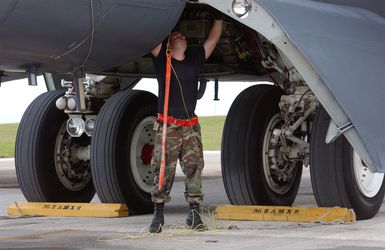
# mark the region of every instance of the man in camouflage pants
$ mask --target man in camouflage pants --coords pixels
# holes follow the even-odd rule
[[[155,181],[156,185],[152,195],[152,201],[155,203],[161,203],[170,201],[169,195],[171,190],[175,175],[177,160],[179,159],[182,170],[186,177],[185,182],[185,196],[186,200],[189,204],[194,203],[200,204],[203,199],[203,195],[201,181],[201,176],[204,165],[203,154],[203,149],[201,141],[200,126],[201,125],[197,124],[190,126],[179,126],[172,123],[167,129],[166,154],[166,165],[164,179],[164,188],[159,191],[159,177],[157,176]],[[161,158],[162,125],[160,125],[156,135],[154,153],[151,164],[159,169]]]
[[[201,181],[201,176],[204,165],[203,156],[203,149],[201,141],[200,126],[198,122],[198,118],[194,113],[197,101],[198,77],[205,61],[211,54],[220,38],[223,24],[223,20],[215,20],[208,37],[204,43],[203,46],[187,50],[187,42],[184,36],[179,32],[173,32],[170,36],[170,41],[169,45],[172,52],[172,56],[171,63],[174,70],[171,75],[169,101],[169,114],[167,128],[166,151],[166,163],[163,188],[159,191],[159,176],[155,180],[155,187],[152,193],[152,200],[154,203],[154,216],[149,231],[153,233],[160,233],[164,224],[163,208],[165,203],[171,200],[169,196],[173,184],[177,161],[179,159],[181,167],[186,177],[185,182],[185,196],[190,208],[187,216],[186,223],[191,229],[198,230],[207,230],[206,225],[202,222],[199,211],[203,199],[203,195]],[[165,86],[166,48],[160,44],[150,52],[154,55],[153,61],[155,66],[159,89],[158,96],[158,122],[154,128],[157,130],[155,145],[151,162],[152,166],[159,171],[161,159],[163,115],[164,95]]]

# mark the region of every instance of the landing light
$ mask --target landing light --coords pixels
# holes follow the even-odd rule
[[[72,117],[68,119],[67,124],[67,132],[73,137],[80,137],[84,132],[85,124],[84,120],[80,117]]]
[[[95,119],[87,119],[85,123],[85,131],[88,136],[92,136],[94,129],[95,123]]]
[[[251,10],[252,6],[252,4],[250,0],[233,0],[232,5],[232,10],[234,14],[240,18],[246,18],[249,14]]]

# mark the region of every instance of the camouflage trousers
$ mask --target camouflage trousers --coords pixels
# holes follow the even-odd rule
[[[159,173],[161,161],[162,127],[160,123],[156,135],[151,166],[157,170],[157,176],[154,181],[155,187],[152,193],[152,201],[155,203],[165,203],[170,201],[171,199],[169,195],[172,187],[175,175],[177,161],[178,159],[182,170],[185,176],[185,197],[187,202],[192,203],[201,203],[203,199],[201,180],[202,171],[204,166],[203,153],[203,148],[201,140],[200,125],[198,124],[191,126],[178,126],[174,124],[168,124],[167,130],[166,149],[166,162],[163,187],[160,191],[159,188]]]

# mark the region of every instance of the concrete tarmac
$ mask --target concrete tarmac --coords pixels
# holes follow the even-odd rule
[[[207,212],[203,218],[211,229],[205,232],[194,232],[184,229],[187,207],[183,196],[184,186],[182,173],[178,172],[171,196],[173,200],[165,207],[165,228],[164,233],[152,235],[147,233],[148,227],[153,215],[132,216],[121,218],[86,218],[64,217],[8,217],[6,211],[9,204],[25,200],[17,184],[13,160],[0,159],[0,249],[195,249],[336,249],[340,250],[361,249],[369,250],[380,249],[385,249],[385,206],[383,205],[376,217],[370,220],[360,221],[350,224],[296,223],[292,222],[220,221],[214,221]],[[229,204],[224,188],[221,176],[219,153],[205,152],[206,165],[204,175],[205,208],[212,207],[219,204]],[[312,192],[308,168],[305,169],[295,206],[316,206]],[[92,202],[99,202],[96,196]]]

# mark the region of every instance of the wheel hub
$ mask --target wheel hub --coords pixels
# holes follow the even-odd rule
[[[56,141],[55,146],[55,167],[57,175],[60,181],[68,190],[77,191],[82,189],[88,184],[91,179],[90,160],[90,138],[84,135],[84,136],[76,138],[72,137],[67,133],[66,128],[64,123],[59,131]]]
[[[384,180],[384,174],[382,173],[371,173],[362,160],[356,152],[354,152],[353,155],[353,166],[355,175],[355,179],[358,187],[361,193],[367,197],[370,198],[374,197],[378,193],[382,186],[382,184]]]
[[[150,193],[154,188],[154,180],[156,176],[155,168],[151,166],[152,153],[154,146],[154,142],[156,131],[153,130],[154,123],[156,122],[156,118],[151,116],[143,119],[137,126],[133,134],[131,142],[130,151],[130,157],[131,169],[135,182],[140,189],[145,192]]]
[[[155,145],[145,144],[142,149],[141,157],[142,161],[143,164],[145,165],[149,165],[151,163],[152,153],[154,146]]]
[[[279,194],[285,194],[291,188],[294,183],[297,169],[297,161],[289,160],[286,154],[286,139],[282,136],[277,136],[273,134],[274,129],[280,129],[284,124],[284,118],[279,114],[275,114],[271,119],[266,129],[263,145],[263,166],[264,170],[265,178],[271,190]]]

